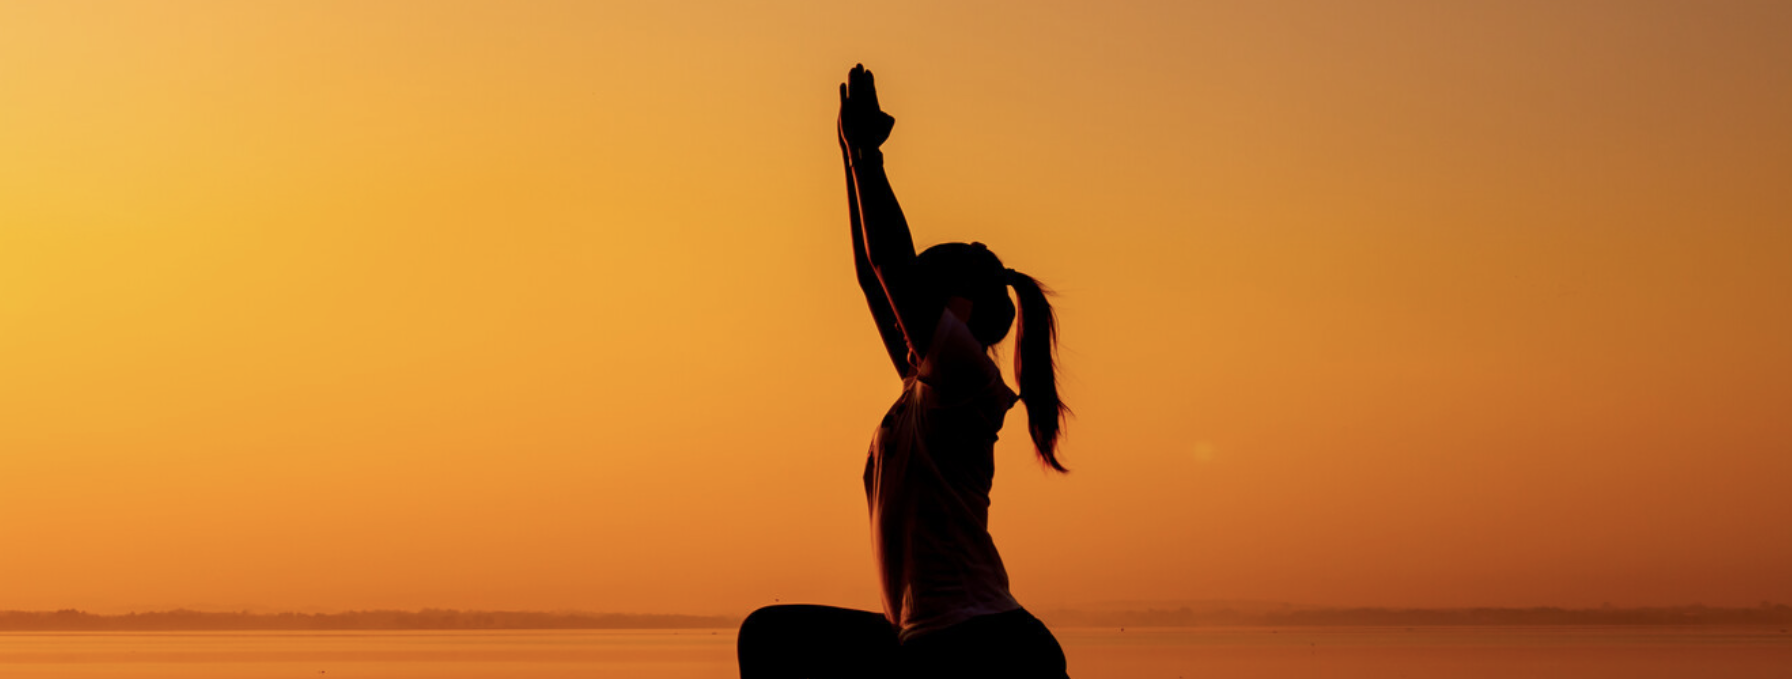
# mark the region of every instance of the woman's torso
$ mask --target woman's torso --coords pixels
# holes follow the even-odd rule
[[[916,373],[904,380],[904,391],[884,417],[872,442],[864,478],[886,613],[905,641],[978,616],[1000,613],[1021,608],[1009,593],[1007,574],[988,530],[989,493],[993,482],[993,446],[1007,413],[1017,399],[968,330],[949,313],[943,315],[928,355],[916,363]]]

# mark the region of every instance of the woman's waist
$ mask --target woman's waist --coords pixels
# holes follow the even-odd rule
[[[983,621],[972,627],[980,626],[990,620],[997,620],[996,616],[1007,615],[1025,609],[1004,589],[1000,591],[983,592],[981,597],[948,597],[929,599],[909,599],[900,619],[899,636],[905,643],[954,629],[962,629],[973,621]]]

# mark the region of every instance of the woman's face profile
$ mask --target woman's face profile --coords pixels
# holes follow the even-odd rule
[[[982,296],[977,300],[954,296],[948,304],[948,309],[952,309],[955,316],[970,329],[975,337],[986,347],[997,343],[1005,338],[1015,319],[1016,308],[1004,289]],[[963,313],[954,308],[954,302],[962,300]]]

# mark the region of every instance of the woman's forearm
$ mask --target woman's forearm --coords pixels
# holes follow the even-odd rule
[[[853,154],[851,169],[858,200],[859,215],[867,257],[888,291],[891,283],[888,272],[906,268],[915,258],[914,244],[905,218],[885,172],[881,151],[870,149]]]
[[[855,273],[861,286],[868,295],[875,291],[881,293],[881,286],[871,265],[865,245],[864,236],[860,218],[860,209],[849,149],[842,145],[843,165],[848,203],[852,245],[855,264]]]

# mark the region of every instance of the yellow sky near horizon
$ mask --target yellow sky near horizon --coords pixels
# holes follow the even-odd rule
[[[836,84],[858,60],[872,68],[897,127],[885,151],[918,244],[975,239],[1059,291],[1070,475],[1039,471],[1016,409],[1000,445],[992,527],[1022,602],[1037,609],[1104,600],[1261,599],[1350,606],[1750,604],[1792,596],[1792,218],[1792,6],[1776,2],[1268,3],[912,3],[877,10],[833,3],[459,2],[7,2],[0,14],[0,609],[436,607],[735,613],[775,600],[877,606],[859,474],[872,428],[898,391],[853,281],[833,123]]]

